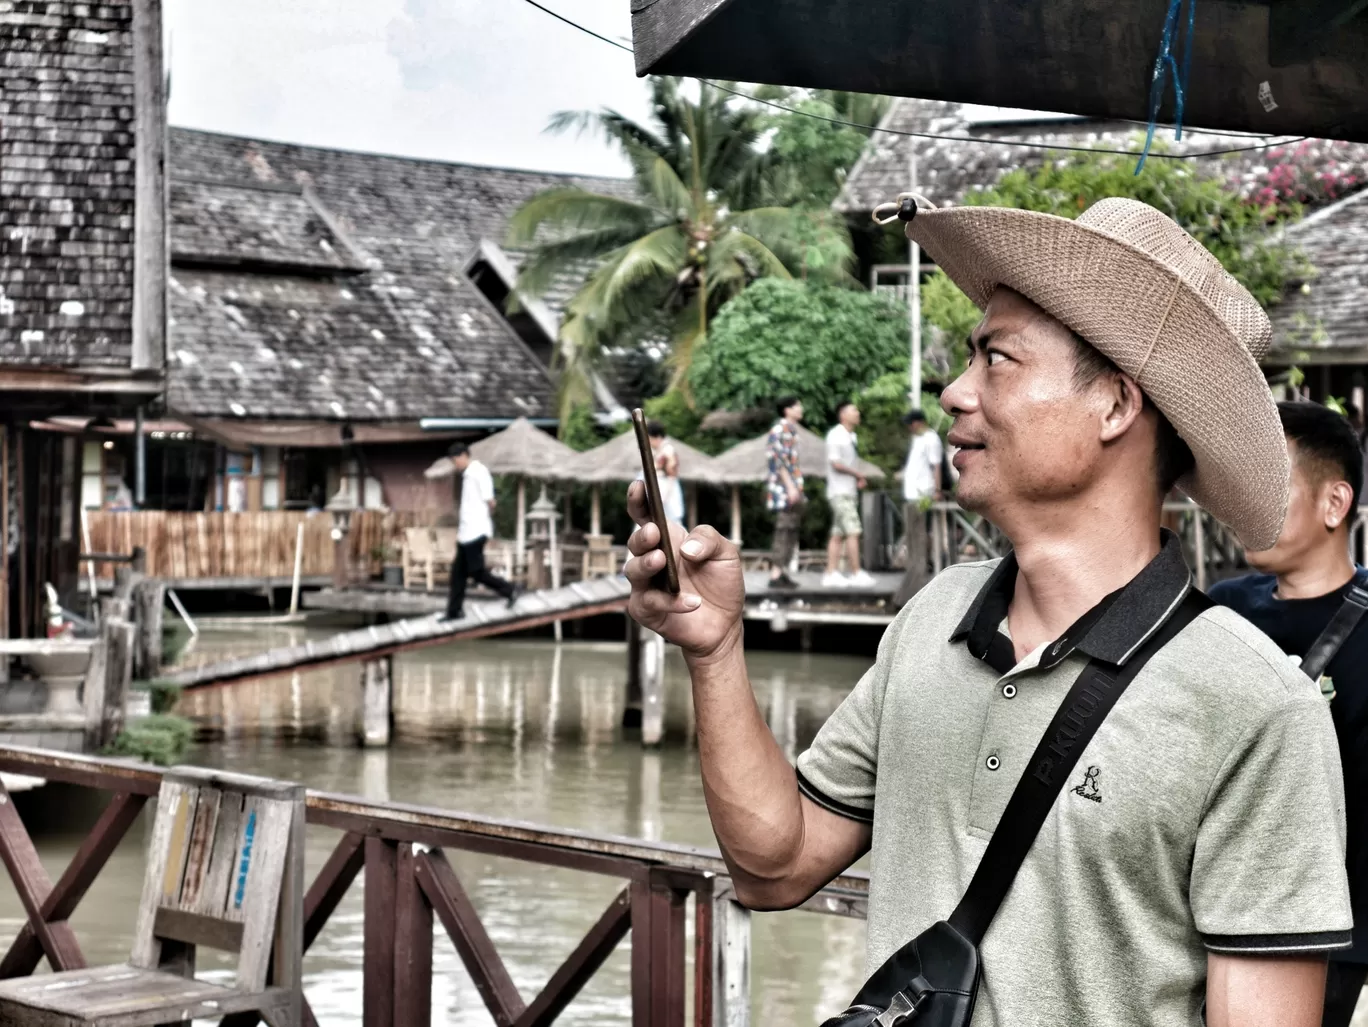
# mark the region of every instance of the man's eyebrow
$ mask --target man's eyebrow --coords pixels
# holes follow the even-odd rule
[[[1003,328],[997,328],[985,332],[976,338],[974,334],[970,334],[967,341],[970,350],[982,352],[990,345],[995,338],[1003,332]]]

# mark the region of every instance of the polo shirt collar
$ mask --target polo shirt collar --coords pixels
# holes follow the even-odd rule
[[[1159,554],[1129,583],[1103,598],[1042,652],[1037,666],[1042,670],[1052,668],[1076,651],[1120,667],[1167,619],[1189,590],[1191,577],[1177,536],[1165,529],[1161,531],[1162,544]],[[1019,567],[1014,553],[1008,554],[993,572],[952,634],[950,642],[966,641],[968,649],[977,658],[997,665],[1007,659],[1006,670],[1015,664],[1010,643],[998,630],[1008,611]]]

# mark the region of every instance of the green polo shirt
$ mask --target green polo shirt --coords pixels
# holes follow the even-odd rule
[[[1348,947],[1352,925],[1344,863],[1344,812],[1338,751],[1328,708],[1316,687],[1260,632],[1229,609],[1208,609],[1148,662],[1101,725],[1055,803],[982,945],[983,980],[973,1026],[1200,1027],[1209,953],[1316,953]],[[1122,666],[1175,609],[1191,585],[1178,540],[1167,532],[1162,552],[1143,572],[1064,633],[1017,663],[1004,630],[1017,570],[1014,559],[950,567],[922,590],[889,626],[873,666],[798,759],[799,785],[810,799],[838,813],[872,823],[867,970],[956,907],[1039,738],[1089,657]]]

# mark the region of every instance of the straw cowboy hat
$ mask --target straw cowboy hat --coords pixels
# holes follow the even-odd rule
[[[1075,220],[1026,210],[970,206],[936,209],[919,196],[907,231],[977,306],[984,309],[996,285],[1006,286],[1025,296],[1080,335],[1134,379],[1192,449],[1196,469],[1177,483],[1186,494],[1232,528],[1248,549],[1266,549],[1276,543],[1286,511],[1289,475],[1288,455],[1276,406],[1258,364],[1271,343],[1271,323],[1259,305],[1207,250],[1168,217],[1145,203],[1121,197],[1098,200]]]

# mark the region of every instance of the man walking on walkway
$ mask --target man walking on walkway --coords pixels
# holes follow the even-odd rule
[[[1368,973],[1368,618],[1362,615],[1368,600],[1368,575],[1350,559],[1349,537],[1362,487],[1362,467],[1357,434],[1345,417],[1317,403],[1280,403],[1279,409],[1292,465],[1289,510],[1277,543],[1272,549],[1247,552],[1248,563],[1260,573],[1218,583],[1210,590],[1211,598],[1245,616],[1307,670],[1319,676],[1322,693],[1328,696],[1343,768],[1347,831],[1347,866],[1355,924],[1353,949],[1330,957],[1323,1027],[1348,1027]],[[1339,630],[1325,634],[1338,617]]]
[[[826,568],[822,583],[826,587],[869,586],[874,584],[874,579],[860,567],[860,544],[862,533],[859,509],[860,495],[867,482],[858,469],[857,441],[855,430],[860,422],[860,411],[854,403],[846,401],[837,408],[837,424],[830,429],[825,439],[827,463],[826,493],[831,515],[831,525]],[[839,573],[843,549],[849,571],[849,578]]]
[[[767,462],[766,497],[767,509],[775,513],[775,523],[771,557],[771,572],[768,586],[772,589],[794,589],[798,585],[787,573],[790,561],[797,550],[800,521],[804,503],[803,480],[797,454],[797,428],[804,414],[802,402],[792,395],[779,400],[777,404],[779,419],[771,429],[767,439]]]
[[[925,584],[928,576],[929,546],[928,517],[923,505],[940,497],[943,488],[942,475],[943,447],[938,433],[930,428],[925,413],[919,408],[915,408],[902,418],[912,438],[903,472],[903,485],[906,553],[906,570],[894,598],[895,605],[901,607]]]
[[[884,635],[877,660],[792,767],[774,741],[750,687],[742,643],[743,585],[738,551],[714,529],[676,530],[682,591],[675,597],[649,584],[664,562],[638,486],[628,493],[632,514],[644,527],[631,540],[631,615],[682,648],[692,678],[702,779],[713,827],[742,902],[761,910],[796,906],[872,848],[867,953],[870,970],[955,908],[1044,732],[1086,665],[1116,675],[1187,599],[1192,584],[1177,538],[1160,530],[1161,499],[1175,482],[1257,549],[1275,543],[1286,507],[1289,465],[1275,406],[1257,364],[1272,336],[1264,311],[1203,247],[1157,210],[1131,199],[1102,199],[1074,220],[1021,210],[968,206],[934,210],[921,201],[907,231],[982,310],[967,371],[945,391],[961,504],[991,519],[1014,543],[1004,560],[949,567],[906,605]],[[1082,753],[985,934],[973,1027],[1313,1027],[1320,1022],[1327,953],[1349,944],[1351,921],[1343,851],[1344,810],[1337,745],[1325,700],[1264,635],[1229,610],[1206,608],[1148,659]]]
[[[511,607],[521,590],[516,586],[498,577],[487,569],[484,557],[485,544],[494,532],[492,517],[496,504],[492,476],[485,465],[472,457],[467,445],[457,442],[450,447],[448,454],[455,469],[461,476],[457,547],[450,574],[449,591],[445,618],[453,620],[462,618],[467,579],[474,580],[506,598]]]

